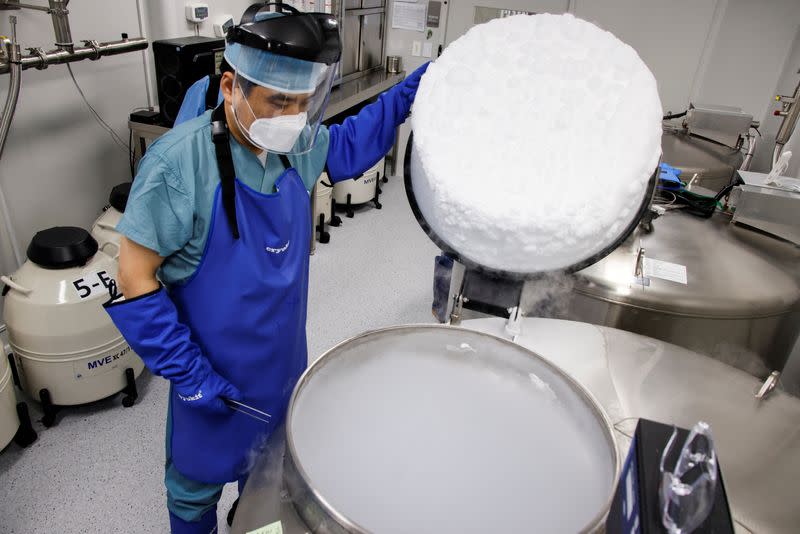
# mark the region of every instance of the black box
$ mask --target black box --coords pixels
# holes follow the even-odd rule
[[[659,498],[659,489],[661,482],[661,475],[659,467],[662,454],[672,434],[673,426],[667,425],[640,418],[626,461],[625,461],[606,522],[606,533],[611,534],[644,534],[665,533],[666,529],[662,526]],[[721,468],[718,461],[718,476],[714,507],[706,520],[694,532],[698,533],[733,534],[734,530],[723,482]],[[673,465],[690,431],[678,427],[677,446],[673,448],[674,457],[669,465]]]
[[[208,75],[218,74],[225,45],[224,39],[195,36],[155,41],[152,46],[154,56],[159,104],[162,124],[169,127],[173,125],[187,90],[194,82]]]

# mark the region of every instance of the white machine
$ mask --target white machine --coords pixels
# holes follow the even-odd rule
[[[91,235],[98,243],[99,249],[115,259],[119,257],[119,247],[121,235],[116,230],[116,226],[120,221],[125,210],[131,186],[131,182],[126,182],[113,187],[109,197],[109,203],[103,210],[103,212],[93,224],[91,231]]]
[[[143,371],[144,363],[134,354],[101,305],[109,299],[109,287],[117,275],[117,261],[98,249],[98,244],[86,230],[73,227],[56,227],[36,233],[28,249],[28,260],[13,275],[0,277],[5,284],[4,315],[21,389],[42,403],[45,427],[54,425],[57,406],[84,404],[124,391],[123,406],[131,407],[138,395],[134,379]]]
[[[381,158],[376,164],[359,177],[352,180],[344,180],[335,184],[333,190],[333,197],[336,205],[344,206],[346,211],[346,216],[350,218],[354,217],[354,213],[353,206],[362,204],[373,201],[376,209],[383,208],[379,201],[379,196],[381,192],[380,184],[382,179],[385,183],[387,180],[383,173],[385,159]]]
[[[6,447],[12,440],[22,447],[26,447],[38,438],[32,427],[26,404],[23,402],[17,403],[15,393],[12,369],[7,359],[0,357],[0,450]]]
[[[185,16],[188,21],[197,24],[201,23],[209,17],[209,7],[207,3],[194,2],[190,2],[185,5]]]

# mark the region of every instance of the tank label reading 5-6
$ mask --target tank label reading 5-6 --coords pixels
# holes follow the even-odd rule
[[[100,293],[108,295],[108,287],[113,278],[104,270],[93,273],[89,273],[83,277],[72,281],[72,285],[79,297],[83,300],[91,297]]]
[[[118,368],[127,360],[126,356],[131,353],[131,349],[127,344],[122,349],[110,354],[92,357],[76,361],[73,365],[74,372],[77,379],[103,374]]]

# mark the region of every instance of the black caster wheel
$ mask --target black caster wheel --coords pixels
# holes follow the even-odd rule
[[[382,209],[382,205],[378,200],[374,200],[374,207],[379,210]]]
[[[382,182],[384,183],[388,183],[388,177],[384,176],[381,179]]]
[[[321,231],[319,237],[319,242],[323,244],[326,244],[330,242],[330,236],[329,232],[323,231]]]
[[[49,428],[57,424],[56,415],[57,417],[58,407],[53,404],[50,394],[48,389],[44,388],[40,390],[39,396],[43,412],[42,424],[46,427]]]
[[[13,439],[18,446],[25,448],[35,442],[38,437],[37,433],[34,431],[26,403],[20,401],[16,407],[20,425]]]
[[[122,400],[122,407],[129,408],[133,406],[138,397],[138,392],[135,380],[134,372],[132,368],[126,368],[125,371],[126,386],[122,391],[125,395]]]

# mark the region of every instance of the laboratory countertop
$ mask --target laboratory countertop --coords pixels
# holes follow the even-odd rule
[[[336,86],[332,90],[323,119],[326,120],[380,94],[403,80],[405,76],[405,72],[393,74],[380,70],[375,70],[357,79],[351,80]],[[127,126],[136,134],[144,138],[153,139],[165,134],[170,128],[162,126],[129,121]]]
[[[609,416],[622,457],[626,455],[637,420],[641,417],[691,428],[699,419],[710,423],[717,447],[726,488],[738,532],[781,533],[795,532],[800,520],[800,510],[796,505],[796,495],[800,484],[800,400],[777,389],[764,400],[758,400],[753,396],[762,384],[752,376],[718,361],[671,344],[616,329],[563,320],[526,318],[516,342],[558,366],[586,388]],[[232,532],[243,534],[279,521],[285,534],[306,533],[307,529],[295,512],[289,496],[282,486],[283,428],[273,434],[268,445],[255,464],[241,498]],[[464,321],[461,326],[505,337],[504,319],[489,318]]]

